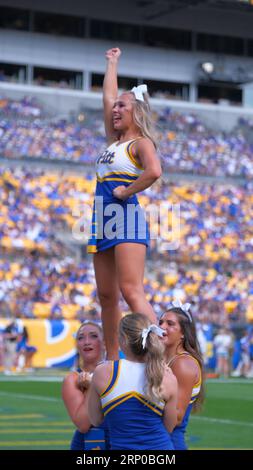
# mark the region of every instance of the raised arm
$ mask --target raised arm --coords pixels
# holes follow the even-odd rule
[[[117,139],[117,135],[113,128],[112,113],[112,109],[118,95],[117,69],[118,62],[121,52],[119,48],[112,48],[106,52],[106,56],[107,62],[106,71],[104,76],[103,89],[104,120],[106,137],[109,144],[113,142]]]
[[[72,421],[79,430],[80,432],[85,433],[88,431],[91,425],[90,421],[88,417],[87,406],[87,391],[83,392],[80,391],[77,384],[78,378],[78,373],[70,373],[64,380],[62,388],[62,396],[65,406]]]

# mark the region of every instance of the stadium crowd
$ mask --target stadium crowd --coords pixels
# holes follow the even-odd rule
[[[200,182],[188,183],[169,183],[162,179],[157,185],[148,190],[140,197],[140,201],[146,208],[153,204],[161,211],[168,210],[159,203],[180,204],[180,245],[178,250],[174,250],[173,255],[175,259],[185,261],[217,263],[221,261],[251,263],[253,259],[252,182],[248,181],[243,186],[204,184]],[[60,173],[51,173],[39,170],[26,170],[19,168],[12,170],[4,168],[0,172],[0,192],[3,209],[0,218],[1,225],[0,232],[0,246],[4,249],[20,248],[37,249],[45,253],[51,253],[58,250],[59,241],[57,237],[59,231],[66,230],[68,234],[81,217],[83,227],[89,227],[90,215],[84,203],[92,207],[95,182],[94,176],[90,170],[84,170],[83,175]],[[151,247],[154,252],[162,250],[162,242],[159,229],[153,222],[152,229],[158,233],[157,240],[152,240]],[[168,225],[168,240],[171,235],[171,225]],[[172,214],[164,212],[164,217],[168,217]],[[79,213],[79,217],[74,216]]]
[[[89,163],[93,163],[105,145],[102,115],[100,111],[87,110],[81,113],[82,118],[79,122],[77,118],[61,119],[45,117],[42,108],[29,98],[19,101],[2,98],[0,102],[0,154],[6,158],[33,157],[54,160],[65,160]],[[251,120],[240,119],[236,127],[230,133],[209,129],[195,114],[174,112],[169,109],[165,109],[153,114],[159,131],[159,150],[165,170],[175,173],[181,172],[222,176],[243,176],[249,179],[253,174],[253,167],[252,142],[248,137]],[[10,110],[15,111],[15,107],[18,113],[15,117],[11,115]]]
[[[27,254],[26,258],[11,261],[2,259],[0,263],[0,301],[1,317],[12,317],[62,319],[100,319],[100,310],[97,299],[95,284],[94,273],[89,260],[77,262],[69,256],[60,259],[55,256],[50,259],[33,254]],[[236,270],[218,272],[215,268],[182,266],[172,262],[165,264],[161,259],[148,266],[145,281],[145,288],[147,296],[158,315],[165,310],[170,302],[176,298],[181,298],[183,302],[191,298],[193,315],[200,321],[208,320],[217,325],[222,325],[229,321],[235,324],[245,322],[245,314],[252,317],[253,309],[253,272],[246,276],[242,271]],[[122,299],[122,310],[127,312],[127,307]]]

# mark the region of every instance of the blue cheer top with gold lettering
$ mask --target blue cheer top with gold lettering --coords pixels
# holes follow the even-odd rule
[[[139,203],[136,195],[131,196],[127,200],[123,201],[113,196],[113,190],[121,185],[128,186],[132,183],[137,180],[144,170],[134,157],[132,150],[133,145],[137,139],[121,143],[115,142],[108,147],[97,160],[96,165],[96,169],[97,183],[93,211],[91,235],[88,243],[87,252],[92,253],[103,251],[123,242],[141,243],[147,245],[149,240],[149,234],[144,212]]]

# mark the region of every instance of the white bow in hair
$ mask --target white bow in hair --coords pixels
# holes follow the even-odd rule
[[[131,91],[135,96],[136,100],[143,101],[144,101],[144,93],[147,93],[147,85],[145,84],[143,84],[132,88]]]
[[[180,308],[186,315],[188,318],[190,322],[192,322],[192,318],[189,312],[191,305],[190,303],[186,303],[184,304],[178,299],[175,300],[171,302],[172,306],[176,308]]]
[[[160,337],[163,337],[164,333],[164,330],[158,326],[154,324],[151,324],[149,327],[142,330],[142,346],[144,350],[146,346],[146,344],[147,338],[150,332],[152,332],[156,334]]]

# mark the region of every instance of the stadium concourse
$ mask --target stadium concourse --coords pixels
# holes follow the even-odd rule
[[[91,207],[95,183],[94,171],[91,165],[105,145],[101,112],[87,109],[77,116],[59,120],[51,118],[45,109],[32,98],[18,101],[2,98],[0,102],[0,154],[1,158],[0,189],[2,204],[0,238],[0,325],[1,329],[13,318],[22,319],[29,329],[31,338],[38,350],[34,360],[36,366],[54,365],[54,358],[39,358],[42,346],[40,337],[34,330],[35,321],[48,320],[52,337],[66,329],[66,321],[73,322],[68,335],[70,343],[68,356],[65,341],[60,352],[55,352],[55,365],[71,365],[74,360],[73,343],[71,336],[77,321],[88,319],[101,320],[91,260],[85,254],[85,238],[77,240],[73,237],[73,228],[81,222],[81,235],[89,225],[90,210],[81,211],[84,204]],[[177,249],[163,252],[161,236],[153,240],[149,251],[145,285],[147,296],[158,315],[165,309],[170,301],[177,297],[192,303],[192,311],[207,342],[206,365],[214,369],[215,361],[212,340],[218,328],[225,324],[234,332],[236,351],[240,337],[253,319],[253,254],[252,193],[253,158],[251,137],[252,121],[241,119],[234,130],[228,133],[211,131],[195,114],[181,114],[165,109],[155,114],[160,134],[160,152],[165,174],[157,184],[139,198],[144,207],[152,204],[158,207],[161,202],[180,205],[180,243]],[[48,327],[43,322],[45,333],[43,341],[47,341]],[[177,173],[174,182],[166,177],[173,173]],[[76,162],[82,163],[82,175],[77,167]],[[20,162],[13,167],[11,163],[14,158]],[[122,311],[128,311],[122,299]],[[65,160],[69,161],[68,170],[64,165]],[[238,350],[234,365],[239,361]],[[36,166],[28,164],[36,159]]]

